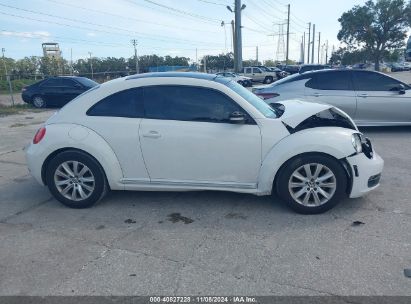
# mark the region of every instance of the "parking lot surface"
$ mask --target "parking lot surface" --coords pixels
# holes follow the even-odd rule
[[[22,148],[31,140],[36,130],[53,111],[39,112],[0,117],[0,295],[273,295],[411,295],[411,279],[405,277],[404,268],[411,268],[411,139],[411,128],[371,128],[361,130],[372,139],[378,152],[386,161],[381,187],[364,198],[344,201],[334,209],[323,215],[305,216],[292,213],[277,198],[218,192],[113,192],[92,209],[74,210],[66,208],[53,199],[46,188],[39,186],[28,173]]]

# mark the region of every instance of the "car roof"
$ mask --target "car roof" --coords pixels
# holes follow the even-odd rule
[[[164,77],[173,78],[189,78],[206,80],[215,81],[219,76],[215,74],[211,74],[192,72],[152,72],[154,73],[149,73],[139,74],[128,76],[127,75],[126,80],[133,80],[147,78],[160,78]]]

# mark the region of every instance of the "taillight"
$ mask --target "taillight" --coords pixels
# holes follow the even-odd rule
[[[257,93],[256,95],[261,98],[261,99],[266,100],[280,96],[279,94],[273,93]]]
[[[44,137],[46,133],[46,129],[47,128],[43,127],[39,129],[34,137],[33,142],[33,144],[38,144]]]

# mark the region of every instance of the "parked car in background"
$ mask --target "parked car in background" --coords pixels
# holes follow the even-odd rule
[[[367,69],[368,65],[365,63],[356,63],[358,64],[354,64],[352,67],[352,69]]]
[[[107,82],[87,92],[52,116],[36,134],[32,143],[26,151],[30,171],[39,183],[47,186],[56,199],[71,208],[88,208],[103,197],[108,190],[163,191],[194,191],[199,190],[228,191],[253,194],[262,196],[277,192],[284,201],[297,212],[311,214],[324,212],[335,206],[340,200],[348,196],[352,198],[361,196],[378,187],[384,161],[374,152],[369,140],[362,135],[347,115],[331,106],[297,101],[290,102],[271,107],[242,86],[229,78],[199,73],[151,73],[131,76]]]
[[[399,72],[406,71],[406,69],[404,65],[397,63],[390,63],[392,64],[388,64],[388,66],[391,70],[391,72]]]
[[[32,105],[37,108],[41,108],[49,106],[54,106],[61,107],[63,106],[79,95],[99,84],[85,77],[65,76],[62,77],[51,77],[29,86],[24,87],[22,91],[22,97],[23,101]]]
[[[288,73],[290,74],[288,75],[292,75],[298,73],[299,73],[300,66],[298,65],[278,65],[277,67],[282,70]]]
[[[306,72],[319,70],[330,69],[331,67],[330,65],[312,64],[305,64],[300,67],[299,72],[301,74]]]
[[[277,74],[267,69],[265,69],[258,67],[244,67],[243,69],[243,73],[240,74],[240,75],[251,78],[253,82],[261,82],[265,84],[269,84],[277,80]]]
[[[270,71],[275,72],[277,76],[277,79],[282,79],[290,75],[288,72],[282,70],[277,67],[267,67]]]
[[[239,75],[239,74],[231,72],[223,72],[215,74],[217,75],[230,78],[234,81],[245,87],[252,87],[252,78]]]
[[[311,102],[334,105],[339,108],[351,116],[359,126],[384,126],[411,125],[411,87],[408,85],[394,78],[378,72],[363,70],[323,70],[321,71],[314,71],[288,77],[268,86],[254,88],[253,92],[268,103],[274,103],[281,101],[292,99],[299,99]]]

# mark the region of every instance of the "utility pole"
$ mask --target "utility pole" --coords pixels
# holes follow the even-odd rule
[[[321,32],[319,32],[318,35],[319,35],[318,40],[318,64],[320,64],[320,57],[321,41]]]
[[[311,53],[312,57],[311,62],[312,63],[314,64],[315,54],[315,24],[313,24],[313,29],[312,38],[313,36],[312,43],[312,55]]]
[[[329,45],[328,44],[328,39],[326,42],[326,60],[325,64],[328,64],[328,49]]]
[[[310,61],[310,55],[311,39],[311,22],[309,23],[308,36],[308,49],[307,62],[309,65]]]
[[[198,50],[196,47],[196,71],[198,71]]]
[[[90,57],[90,61],[91,73],[91,77],[93,80],[94,76],[93,66],[92,59],[92,52],[88,52]]]
[[[71,76],[73,76],[73,61],[72,52],[72,48],[70,48],[70,64],[71,72]]]
[[[256,65],[260,65],[258,64],[259,58],[259,53],[258,46],[256,46]]]
[[[132,39],[131,42],[133,45],[134,46],[135,60],[136,74],[139,74],[139,65],[137,51],[137,47],[138,41],[136,39]]]
[[[242,10],[246,8],[246,4],[241,4],[241,0],[235,0],[234,5],[234,11],[232,9],[229,5],[227,8],[230,12],[234,12],[235,17],[234,28],[235,26],[234,33],[235,39],[234,50],[235,72],[240,72],[242,69],[242,35],[241,30],[242,32],[241,14]]]
[[[235,22],[236,21],[232,20],[231,24],[232,26],[233,40],[233,44],[234,62],[234,70],[236,73],[239,69],[238,68],[237,55],[238,57],[237,50],[236,36],[235,31]]]
[[[306,39],[306,35],[305,31],[303,35],[302,46],[302,64],[305,64],[305,51]]]
[[[4,65],[4,67],[6,78],[8,82],[10,95],[12,106],[14,106],[15,105],[14,100],[12,86],[11,82],[10,75],[8,75],[7,67],[4,54],[5,52],[5,48],[2,48],[2,57]]]
[[[232,32],[231,49],[233,53],[235,56],[236,58],[236,50],[235,29],[235,24],[233,19],[231,22]],[[236,66],[236,63],[235,64]]]
[[[204,56],[203,60],[204,62],[204,73],[207,73],[207,56]]]
[[[287,5],[288,9],[287,26],[287,36],[286,53],[286,65],[288,64],[289,58],[289,48],[290,32],[290,4]]]

